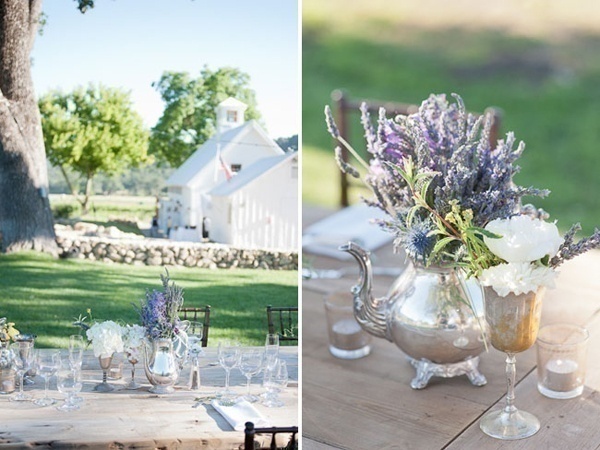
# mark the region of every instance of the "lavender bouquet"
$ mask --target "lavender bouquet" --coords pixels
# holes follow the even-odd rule
[[[453,94],[456,103],[449,103],[445,95],[432,95],[423,102],[415,114],[388,119],[384,109],[380,110],[376,128],[374,127],[365,104],[361,106],[362,120],[370,161],[365,161],[340,135],[329,108],[324,108],[330,134],[351,152],[366,173],[362,176],[358,169],[342,160],[340,147],[336,147],[336,159],[341,170],[356,178],[361,178],[374,194],[373,199],[365,199],[366,203],[387,212],[389,219],[379,222],[382,227],[396,235],[395,246],[404,248],[408,256],[425,264],[449,264],[465,268],[468,275],[480,276],[482,271],[506,262],[488,248],[490,240],[499,239],[501,235],[485,228],[489,223],[519,215],[528,215],[538,220],[548,219],[547,214],[531,205],[522,205],[523,196],[545,197],[550,191],[516,185],[512,178],[520,169],[515,163],[526,148],[522,141],[517,144],[514,134],[510,132],[493,147],[489,140],[492,121],[491,115],[477,116],[468,113],[460,96]],[[553,269],[566,260],[600,245],[600,230],[575,244],[574,237],[580,225],[574,225],[567,234],[556,252],[534,262]]]
[[[181,324],[178,314],[178,311],[183,304],[183,289],[173,283],[169,284],[170,278],[167,270],[166,275],[161,275],[161,279],[163,287],[162,291],[153,290],[146,292],[146,297],[141,302],[141,306],[137,308],[140,315],[141,324],[145,329],[146,337],[151,339],[164,338],[172,338],[179,333]]]

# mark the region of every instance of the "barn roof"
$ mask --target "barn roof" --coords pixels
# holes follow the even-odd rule
[[[261,159],[250,166],[237,173],[231,180],[223,182],[210,191],[209,195],[216,196],[229,196],[258,179],[276,167],[282,164],[289,159],[297,156],[297,152],[280,155]]]
[[[254,131],[265,141],[265,145],[273,147],[274,153],[279,154],[283,153],[279,146],[268,136],[256,121],[251,120],[238,127],[233,128],[222,133],[218,139],[216,134],[208,140],[197,149],[168,179],[166,183],[167,186],[180,186],[193,185],[202,172],[206,170],[214,170],[213,162],[216,158],[219,143],[221,154],[226,153],[229,148],[239,144],[247,133]]]

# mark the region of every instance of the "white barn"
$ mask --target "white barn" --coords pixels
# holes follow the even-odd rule
[[[159,218],[159,228],[169,233],[170,239],[200,242],[207,233],[211,241],[248,248],[297,248],[298,190],[298,154],[286,154],[266,133],[255,120],[244,122],[245,104],[233,98],[229,98],[217,106],[217,133],[194,152],[167,180],[168,197],[161,200]]]

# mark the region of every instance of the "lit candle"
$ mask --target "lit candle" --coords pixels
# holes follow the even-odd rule
[[[568,392],[578,388],[581,384],[578,377],[579,373],[578,372],[579,367],[576,361],[567,359],[565,360],[557,359],[555,360],[550,360],[546,365],[546,380],[545,384],[548,389],[557,392]]]
[[[336,348],[346,350],[353,350],[362,348],[367,344],[365,335],[359,324],[353,319],[343,319],[333,323],[332,330],[331,342]]]

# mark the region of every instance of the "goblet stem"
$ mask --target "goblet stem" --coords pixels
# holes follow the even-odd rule
[[[107,370],[104,370],[103,368],[103,372],[102,383],[107,383]]]
[[[247,397],[250,398],[250,390],[251,380],[251,376],[246,375],[247,381]]]
[[[517,409],[514,405],[515,396],[514,387],[515,389],[516,367],[516,359],[514,353],[507,353],[506,364],[507,391],[506,400],[506,404],[504,409],[506,413],[511,414],[517,411]]]
[[[225,390],[225,392],[229,393],[229,388],[230,370],[228,369],[226,369]]]
[[[135,384],[135,364],[132,363],[131,376],[131,383],[132,385]]]

